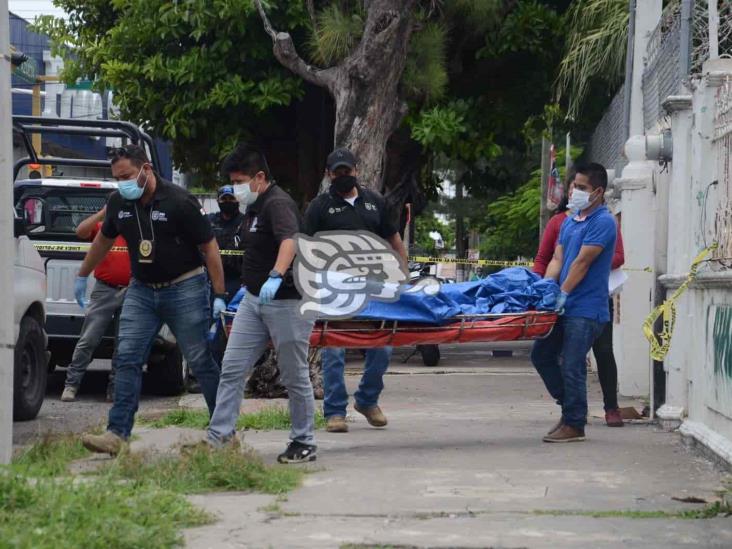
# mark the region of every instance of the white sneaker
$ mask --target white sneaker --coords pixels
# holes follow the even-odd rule
[[[77,396],[78,388],[70,386],[66,386],[61,396],[61,402],[71,402],[75,401]]]

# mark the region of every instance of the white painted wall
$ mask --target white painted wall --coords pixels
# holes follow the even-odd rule
[[[692,260],[708,244],[721,236],[715,233],[715,213],[732,198],[732,176],[725,174],[725,162],[732,164],[727,147],[732,144],[719,138],[721,132],[732,136],[732,121],[728,121],[727,130],[721,131],[716,120],[721,104],[732,105],[732,59],[718,59],[706,64],[703,76],[692,83],[691,104],[684,109],[682,100],[677,102],[679,109],[672,110],[671,119],[674,143],[674,157],[670,180],[669,217],[670,223],[667,245],[669,274],[660,278],[669,295],[685,280]],[[693,437],[705,444],[726,460],[732,462],[732,376],[728,370],[732,357],[719,354],[725,339],[732,338],[729,328],[714,327],[719,314],[732,309],[732,271],[719,262],[710,262],[703,265],[697,278],[690,288],[677,302],[677,321],[669,353],[664,363],[667,374],[666,403],[657,413],[669,428],[681,425],[681,432]]]

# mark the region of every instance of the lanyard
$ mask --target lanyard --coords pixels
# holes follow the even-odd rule
[[[135,214],[138,226],[141,241],[145,240],[142,229],[138,212],[137,203],[135,201]],[[154,242],[155,240],[154,230],[152,216],[153,205],[151,203],[150,214],[150,218],[151,238],[151,242]]]

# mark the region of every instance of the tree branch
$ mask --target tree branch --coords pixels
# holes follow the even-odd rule
[[[351,74],[358,77],[368,79],[374,76],[383,65],[385,50],[393,53],[394,43],[394,35],[405,29],[401,27],[406,19],[411,25],[412,11],[415,0],[399,0],[395,2],[387,2],[375,3],[370,0],[365,28],[359,44],[354,53],[349,57]],[[405,38],[407,42],[412,29],[408,29]],[[389,4],[393,7],[385,7]]]
[[[314,0],[307,0],[306,4],[309,15],[313,29],[313,31],[317,36],[318,28],[316,12],[314,4]]]
[[[308,64],[299,56],[289,33],[275,31],[261,3],[261,0],[254,0],[256,7],[263,22],[264,30],[271,36],[273,43],[273,52],[275,56],[282,65],[305,80],[318,86],[327,88],[332,93],[332,86],[335,84],[336,68],[324,69],[319,69]]]

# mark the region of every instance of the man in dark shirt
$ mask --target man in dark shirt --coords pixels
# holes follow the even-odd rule
[[[407,254],[398,230],[389,216],[383,196],[359,185],[357,180],[356,159],[348,149],[339,148],[333,151],[327,158],[327,174],[332,182],[329,191],[318,196],[310,204],[305,215],[305,233],[311,236],[317,232],[338,230],[371,232],[387,240],[406,264]],[[327,420],[327,431],[332,432],[348,432],[348,426],[345,420],[348,397],[344,376],[345,364],[345,350],[341,348],[323,348],[322,355],[324,394],[324,414]],[[387,423],[387,419],[378,405],[378,399],[384,387],[383,377],[388,367],[392,347],[368,349],[365,354],[364,372],[358,389],[355,394],[355,410],[364,415],[371,426],[384,427]]]
[[[242,278],[247,293],[240,304],[232,326],[222,364],[221,379],[217,395],[217,405],[208,429],[208,443],[216,448],[235,440],[235,428],[243,396],[245,380],[271,339],[276,352],[282,380],[288,392],[291,421],[290,444],[277,460],[282,463],[296,463],[316,460],[316,447],[314,443],[314,400],[307,359],[313,322],[302,317],[298,311],[300,296],[292,281],[291,265],[295,255],[294,237],[299,231],[299,216],[297,206],[290,196],[273,182],[265,158],[261,152],[245,144],[241,144],[223,162],[221,171],[229,178],[241,207],[246,209],[242,230],[244,252]]]
[[[242,250],[241,239],[241,228],[244,217],[240,210],[240,205],[234,194],[233,185],[225,185],[219,188],[217,201],[220,211],[208,215],[220,250],[222,254],[226,291],[230,298],[236,294],[241,286],[242,264],[242,255],[234,253]]]
[[[107,430],[103,435],[84,435],[81,440],[89,450],[114,454],[118,453],[130,435],[139,401],[143,365],[147,360],[153,340],[164,322],[170,327],[189,366],[199,381],[210,412],[214,409],[219,373],[208,346],[207,333],[212,318],[205,264],[215,292],[214,318],[225,308],[224,277],[217,244],[208,218],[196,199],[185,190],[162,179],[153,169],[143,149],[134,144],[115,150],[111,159],[112,174],[118,182],[118,189],[108,200],[104,222],[79,270],[77,283],[91,272],[111,248],[117,236],[122,234],[128,246],[133,277],[126,294],[120,317],[114,402],[109,414]]]

